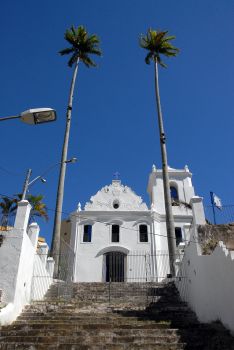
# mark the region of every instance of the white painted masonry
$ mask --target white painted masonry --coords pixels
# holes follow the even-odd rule
[[[224,326],[234,332],[234,305],[233,301],[234,289],[234,251],[229,251],[221,241],[211,255],[202,255],[200,246],[198,240],[197,225],[204,225],[205,221],[202,198],[195,196],[191,200],[194,220],[192,226],[186,224],[186,234],[189,238],[184,248],[184,255],[182,261],[178,266],[178,276],[182,277],[176,280],[176,284],[181,296],[190,306],[195,312],[198,318],[202,322],[210,322],[218,320],[222,322]]]
[[[96,282],[105,281],[105,253],[117,251],[128,255],[130,251],[143,251],[151,253],[151,235],[148,235],[148,242],[143,243],[139,241],[139,226],[142,222],[148,226],[148,232],[150,232],[152,224],[151,213],[142,199],[138,196],[127,186],[123,186],[119,180],[113,180],[112,184],[101,189],[95,196],[91,197],[90,202],[86,204],[84,211],[78,211],[71,214],[72,222],[72,240],[71,244],[75,247],[75,264],[73,280],[78,281],[87,282],[91,281]],[[92,224],[92,238],[91,242],[83,242],[84,225]],[[111,229],[112,225],[120,225],[119,242],[112,242],[111,237]],[[135,273],[129,265],[128,267],[126,281],[130,280]],[[117,202],[118,208],[112,206]]]
[[[162,280],[160,276],[165,276],[165,267],[162,274],[162,262],[158,257],[159,253],[166,256],[168,252],[166,232],[162,172],[154,166],[149,177],[148,190],[150,197],[150,208],[128,187],[121,184],[120,180],[113,180],[111,184],[102,188],[85,206],[83,211],[79,203],[77,210],[70,215],[71,225],[65,225],[67,237],[71,237],[70,244],[73,250],[75,259],[71,278],[76,282],[106,281],[106,264],[107,254],[111,252],[119,252],[124,254],[125,260],[124,281],[132,281],[145,277],[149,271],[150,279],[158,281]],[[200,321],[205,322],[219,320],[234,333],[234,305],[233,301],[234,289],[234,252],[227,249],[221,241],[211,255],[202,255],[200,247],[197,242],[197,225],[205,225],[204,209],[201,197],[195,196],[188,167],[182,169],[169,169],[170,184],[178,191],[178,200],[173,207],[175,227],[181,228],[184,242],[179,245],[184,251],[183,259],[177,261],[176,269],[180,277],[175,280],[181,296],[196,313]],[[0,325],[10,324],[19,315],[23,307],[32,300],[42,299],[52,281],[54,260],[47,257],[49,246],[45,243],[38,243],[39,227],[35,222],[28,226],[28,221],[31,207],[27,201],[19,202],[14,228],[10,231],[2,232],[3,240],[0,249],[0,288],[3,292],[3,301],[6,305],[0,312]],[[139,235],[139,228],[142,224],[147,226],[148,232],[148,242],[140,242]],[[92,233],[91,242],[84,242],[84,225],[92,225]],[[119,242],[113,242],[111,233],[112,225],[119,225]],[[138,254],[138,262],[141,267],[140,273],[131,257]],[[157,257],[151,261],[146,261],[152,255]],[[151,266],[151,270],[146,272],[147,264]],[[73,262],[71,258],[71,267]]]
[[[194,311],[201,322],[210,322],[218,320],[222,322],[224,326],[234,332],[234,305],[233,301],[234,291],[234,251],[229,251],[221,241],[219,244],[211,255],[201,255],[200,248],[196,243],[191,242],[185,249],[184,257],[180,268],[179,275],[182,276],[181,281],[177,281],[177,287],[183,300],[185,300]],[[196,236],[196,232],[194,232],[194,236]]]
[[[175,227],[180,227],[182,230],[183,239],[185,239],[184,225],[192,223],[193,219],[193,214],[191,208],[189,208],[190,201],[194,195],[194,189],[192,185],[192,175],[187,166],[185,166],[184,169],[174,169],[169,167],[168,169],[170,185],[176,188],[178,193],[178,203],[174,203],[172,210],[174,219]],[[154,225],[156,244],[156,250],[168,252],[167,233],[165,215],[165,207],[163,183],[162,173],[162,169],[157,169],[153,165],[152,171],[149,177],[147,191],[150,197],[151,206],[151,210],[154,214]]]
[[[90,202],[86,204],[82,211],[80,203],[76,212],[71,213],[71,232],[67,232],[68,226],[64,231],[66,237],[71,234],[70,246],[74,249],[75,259],[73,273],[73,281],[90,282],[102,282],[106,281],[106,263],[107,253],[117,251],[125,254],[125,272],[124,281],[133,281],[133,276],[137,275],[136,269],[130,261],[130,257],[137,252],[154,255],[161,254],[168,254],[167,234],[166,227],[163,188],[162,171],[154,166],[150,175],[147,189],[150,197],[150,208],[128,187],[123,185],[120,180],[113,180],[111,184],[102,188],[97,194],[91,197]],[[186,230],[184,227],[191,224],[193,220],[193,213],[190,204],[191,197],[194,197],[194,190],[191,179],[192,175],[186,165],[184,169],[175,169],[169,168],[169,176],[171,186],[175,187],[178,193],[178,201],[173,206],[173,211],[176,228],[181,228],[182,234],[182,240],[186,239]],[[162,275],[162,262],[155,260],[151,268],[150,275],[151,279],[156,280],[157,276]],[[148,242],[140,242],[139,225],[147,225],[148,231]],[[84,225],[92,225],[92,237],[91,242],[84,242]],[[112,242],[111,235],[112,225],[119,225],[120,230],[119,235],[119,242]],[[165,269],[165,260],[164,263],[164,276],[169,266]]]
[[[47,290],[52,281],[53,268],[51,268],[51,262],[48,271],[45,267],[45,261],[42,261],[36,252],[39,231],[39,227],[35,222],[28,226],[29,215],[31,208],[30,204],[26,201],[21,201],[18,204],[14,228],[10,231],[0,233],[3,235],[3,242],[0,248],[0,287],[3,291],[3,296],[2,301],[8,305],[0,310],[0,325],[8,324],[15,320],[18,315],[20,314],[24,306],[30,302],[32,294],[38,298],[42,298]],[[32,289],[32,282],[36,273],[41,274],[41,277],[35,286],[39,292],[35,293]]]

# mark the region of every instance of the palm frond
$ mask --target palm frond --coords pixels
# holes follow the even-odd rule
[[[14,198],[9,198],[5,196],[4,195],[1,199],[0,205],[1,213],[4,214],[9,214],[13,212],[14,211],[14,207],[16,202],[16,199]]]
[[[59,50],[59,54],[64,55],[72,53],[74,50],[74,48],[72,47],[68,48],[66,48],[60,51]]]
[[[84,54],[81,55],[83,56],[80,56],[81,61],[89,68],[91,67],[95,67],[96,65],[91,59],[88,55]]]
[[[68,66],[70,67],[74,66],[73,65],[77,60],[79,58],[79,54],[75,52],[70,58],[68,62]]]
[[[76,29],[73,25],[71,28],[66,30],[64,37],[66,41],[68,41],[71,46],[58,52],[62,55],[72,54],[68,62],[69,67],[71,67],[77,62],[78,58],[88,67],[92,66],[95,67],[96,65],[94,61],[88,55],[96,55],[101,56],[102,53],[99,47],[100,39],[94,34],[89,36],[87,31],[84,26],[78,26]]]
[[[162,60],[160,56],[158,56],[157,58],[157,62],[160,63],[158,64],[164,68],[167,68],[167,66]]]
[[[28,200],[32,207],[32,209],[30,215],[33,216],[37,216],[42,218],[48,221],[49,217],[48,217],[46,204],[42,202],[43,198],[44,198],[43,195],[34,195],[28,194],[27,196],[27,200]]]
[[[92,48],[88,50],[87,53],[91,54],[95,54],[99,56],[103,55],[102,54],[101,50],[97,48]]]
[[[139,44],[141,48],[145,49],[149,52],[148,53],[145,58],[145,61],[148,65],[152,59],[157,60],[157,61],[162,67],[167,68],[166,64],[162,61],[161,56],[162,55],[166,56],[167,57],[174,57],[178,54],[179,50],[179,49],[172,45],[170,41],[175,39],[175,36],[167,36],[168,32],[168,31],[153,30],[149,28],[145,36],[141,35],[139,39]]]
[[[166,37],[162,40],[166,42],[176,39],[176,37],[174,36],[170,36]]]
[[[146,64],[150,64],[150,62],[153,58],[153,54],[154,53],[150,52],[146,55],[145,60]]]

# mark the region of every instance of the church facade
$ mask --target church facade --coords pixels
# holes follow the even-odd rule
[[[153,166],[149,178],[147,190],[150,198],[150,207],[129,187],[122,184],[120,180],[116,179],[109,185],[105,186],[94,195],[82,210],[80,204],[75,212],[71,213],[69,223],[62,228],[62,237],[69,236],[69,243],[74,252],[72,278],[73,282],[124,282],[157,281],[169,272],[169,263],[163,186],[162,171]],[[173,215],[174,216],[176,244],[179,249],[187,239],[185,228],[192,224],[193,218],[190,202],[195,195],[191,179],[192,175],[187,166],[183,169],[175,169],[169,168],[169,173]]]

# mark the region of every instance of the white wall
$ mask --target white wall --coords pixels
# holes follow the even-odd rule
[[[31,295],[31,300],[39,300],[43,299],[44,296],[53,281],[53,271],[54,261],[52,258],[48,258],[47,261],[46,266],[44,263],[40,256],[41,255],[36,254],[34,260],[34,266],[32,282]],[[52,263],[52,268],[51,268],[47,265],[51,265]]]
[[[37,241],[39,230],[39,226],[35,223],[29,226],[29,231],[26,230],[31,207],[27,201],[20,201],[18,207],[14,228],[9,232],[4,233],[5,238],[1,247],[0,248],[0,287],[3,291],[3,302],[7,304],[7,306],[0,310],[0,325],[8,324],[15,320],[17,316],[21,313],[23,307],[31,301],[31,289],[34,272],[34,268],[37,270],[42,263],[37,256],[36,261],[34,265],[36,255]],[[44,293],[47,289],[50,283],[44,284],[43,278],[48,278],[48,273],[41,279],[40,284],[42,283],[44,287]],[[39,270],[43,270],[41,266]]]
[[[148,242],[146,243],[139,242],[139,235],[138,224],[136,224],[136,220],[132,221],[122,221],[122,226],[120,222],[120,239],[118,243],[111,242],[111,224],[107,225],[105,223],[99,222],[94,223],[92,227],[92,242],[89,243],[83,242],[83,224],[88,223],[85,221],[81,221],[77,220],[76,234],[77,248],[75,260],[75,266],[74,281],[87,282],[104,282],[105,280],[104,268],[105,262],[105,258],[104,254],[116,250],[122,252],[125,254],[129,254],[129,252],[138,251],[151,252],[151,225],[148,225]],[[131,269],[127,267],[126,274],[126,278],[134,275],[134,265]],[[87,212],[80,215],[87,217]],[[119,214],[119,220],[121,220],[121,216]],[[113,223],[117,223],[114,220],[113,218]],[[149,213],[148,213],[149,219],[150,217]],[[147,225],[147,220],[145,222]]]
[[[25,304],[30,303],[31,288],[35,251],[35,250],[26,232],[17,229],[13,229],[10,236],[7,237],[0,249],[0,287],[3,291],[3,302],[8,304],[5,308],[1,309],[0,316],[0,324],[2,325],[10,323],[19,315]]]
[[[16,232],[15,230],[4,232],[0,232],[3,236],[3,243],[0,249],[0,289],[2,289],[3,293],[2,299],[4,303],[8,303],[13,302],[14,299],[16,282],[17,278],[16,278],[18,270],[18,264],[19,262],[22,243],[22,239],[23,233],[20,231]]]
[[[219,320],[234,333],[234,304],[233,300],[234,292],[234,251],[228,251],[223,243],[219,241],[219,244],[211,255],[201,255],[199,246],[195,243],[191,242],[185,249],[184,257],[178,274],[182,277],[180,281],[177,279],[177,287],[183,300],[187,301],[190,306],[196,313],[200,322],[209,322]],[[196,237],[196,232],[194,232],[194,237]]]

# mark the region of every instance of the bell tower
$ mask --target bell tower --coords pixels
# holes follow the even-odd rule
[[[191,198],[195,195],[194,190],[192,183],[192,174],[189,170],[187,165],[182,169],[175,169],[168,167],[171,195],[173,210],[173,214],[179,213],[182,214],[186,214],[187,210],[190,209],[190,202]],[[150,174],[148,184],[147,191],[150,197],[151,208],[158,213],[162,215],[166,214],[165,213],[165,207],[164,194],[162,169],[156,169],[155,165],[153,165],[152,170]]]

